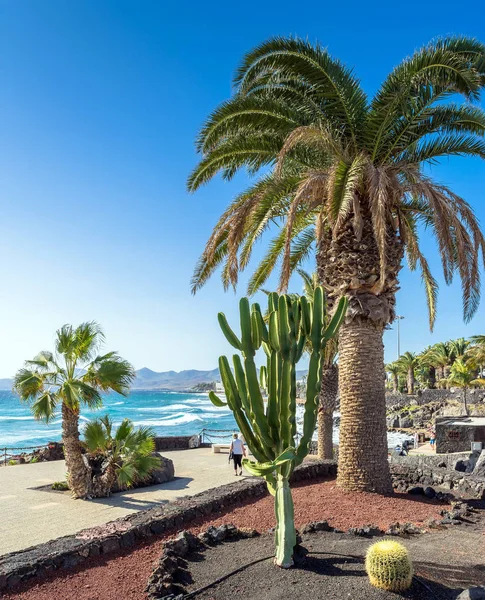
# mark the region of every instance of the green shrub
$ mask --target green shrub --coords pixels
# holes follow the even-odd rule
[[[12,459],[8,461],[8,465],[10,466],[14,466],[18,464],[18,462],[16,460]]]
[[[52,484],[52,489],[58,491],[68,491],[69,489],[68,485],[66,481],[60,481]]]

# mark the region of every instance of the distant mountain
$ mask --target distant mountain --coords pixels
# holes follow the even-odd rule
[[[209,370],[210,371],[194,370],[156,372],[147,368],[142,368],[136,371],[136,378],[131,389],[138,390],[162,390],[175,391],[188,390],[199,384],[206,383],[211,383],[215,381],[220,381],[219,369]],[[11,390],[12,386],[12,379],[0,379],[0,390]],[[297,371],[297,379],[301,378],[307,371]]]
[[[13,381],[12,379],[0,379],[0,390],[11,390]]]
[[[215,369],[210,371],[186,370],[179,372],[172,371],[162,372],[156,372],[147,368],[143,368],[136,371],[136,378],[131,389],[139,390],[148,389],[160,389],[173,391],[190,389],[198,384],[205,383],[209,383],[220,380],[219,370]]]

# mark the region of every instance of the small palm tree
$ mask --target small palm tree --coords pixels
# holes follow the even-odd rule
[[[124,419],[113,435],[113,421],[106,415],[88,423],[84,430],[84,439],[87,448],[92,457],[102,459],[103,471],[93,477],[92,492],[93,497],[108,497],[117,479],[121,488],[129,488],[135,483],[146,479],[154,469],[160,465],[160,459],[153,455],[155,449],[154,432],[150,428],[144,427],[135,428],[132,422],[128,419]]]
[[[467,390],[472,386],[481,386],[485,384],[485,380],[476,378],[476,368],[471,361],[467,361],[459,357],[452,365],[450,370],[450,374],[448,378],[449,383],[463,389],[464,413],[468,416],[469,412],[467,402]]]
[[[393,392],[398,392],[399,390],[399,375],[401,372],[400,366],[396,363],[398,362],[394,362],[386,365],[386,368],[387,372],[391,374],[392,378],[393,388]]]
[[[415,372],[419,365],[419,360],[416,354],[411,352],[406,352],[397,360],[397,364],[401,371],[403,373],[407,375],[407,387],[409,395],[414,395],[415,389]]]
[[[86,322],[75,328],[70,325],[65,325],[56,332],[55,353],[43,350],[32,360],[26,361],[25,366],[17,372],[14,379],[13,388],[23,401],[29,403],[33,416],[47,423],[61,410],[62,418],[62,437],[68,475],[68,484],[75,498],[89,498],[91,491],[91,480],[90,471],[83,457],[79,436],[79,418],[81,406],[85,406],[92,410],[102,407],[102,392],[114,391],[126,395],[135,376],[134,368],[130,363],[124,360],[114,351],[100,356],[98,352],[105,336],[96,322]]]

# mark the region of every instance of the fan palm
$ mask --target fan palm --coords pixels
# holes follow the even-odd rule
[[[401,369],[397,362],[393,362],[386,365],[386,371],[391,374],[392,378],[393,390],[393,392],[398,392],[399,390],[399,374],[401,373]]]
[[[410,352],[406,352],[402,355],[401,355],[397,361],[397,365],[403,374],[406,374],[407,378],[407,389],[409,395],[414,395],[415,389],[415,372],[419,365],[419,360],[418,356],[414,353]]]
[[[90,470],[83,458],[79,436],[79,418],[81,406],[85,406],[92,410],[102,406],[101,392],[114,391],[124,395],[128,393],[129,387],[135,376],[134,367],[115,352],[110,352],[103,355],[97,354],[105,336],[96,322],[86,322],[75,328],[70,325],[65,325],[56,332],[55,353],[43,350],[32,360],[26,361],[25,366],[17,372],[14,378],[13,388],[23,401],[29,403],[33,416],[37,419],[50,422],[60,408],[62,416],[62,436],[68,476],[68,484],[75,498],[85,498],[90,496],[91,490]]]
[[[92,492],[93,497],[108,497],[117,479],[121,488],[129,488],[136,482],[145,480],[160,464],[160,459],[154,455],[155,447],[154,433],[150,428],[144,427],[135,428],[130,420],[124,419],[113,435],[113,421],[106,415],[86,424],[84,431],[84,438],[86,446],[91,455],[102,460],[103,469],[101,473],[93,477]]]
[[[477,100],[485,81],[485,46],[467,37],[449,37],[433,42],[396,66],[370,101],[354,74],[320,47],[298,39],[274,38],[247,54],[235,76],[235,94],[209,117],[198,138],[197,147],[203,157],[189,179],[188,186],[193,192],[220,172],[228,180],[243,166],[252,175],[264,170],[264,175],[236,198],[219,219],[193,274],[193,291],[198,290],[221,264],[224,288],[237,284],[239,271],[248,266],[254,244],[268,230],[279,228],[265,257],[250,279],[249,293],[256,291],[281,259],[280,289],[285,289],[292,272],[316,247],[318,277],[333,304],[343,293],[349,297],[349,308],[339,339],[341,418],[338,484],[349,490],[391,491],[387,454],[383,346],[383,328],[394,319],[398,275],[405,254],[411,269],[420,268],[428,302],[430,327],[435,322],[437,285],[420,247],[419,236],[424,228],[435,233],[447,284],[457,271],[462,281],[464,318],[470,320],[479,302],[479,254],[484,252],[485,243],[472,209],[461,197],[429,176],[424,167],[443,157],[457,155],[485,158],[485,113],[469,101]],[[455,102],[453,96],[460,95],[468,101],[466,105]]]

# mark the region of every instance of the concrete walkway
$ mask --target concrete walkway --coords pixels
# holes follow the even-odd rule
[[[233,468],[228,463],[228,453],[213,454],[210,448],[164,452],[164,456],[174,461],[176,479],[169,483],[116,494],[110,498],[90,501],[73,500],[68,492],[56,492],[42,487],[65,479],[65,462],[59,461],[4,467],[0,467],[0,555],[19,550],[113,520],[119,517],[209,489],[235,480]]]

